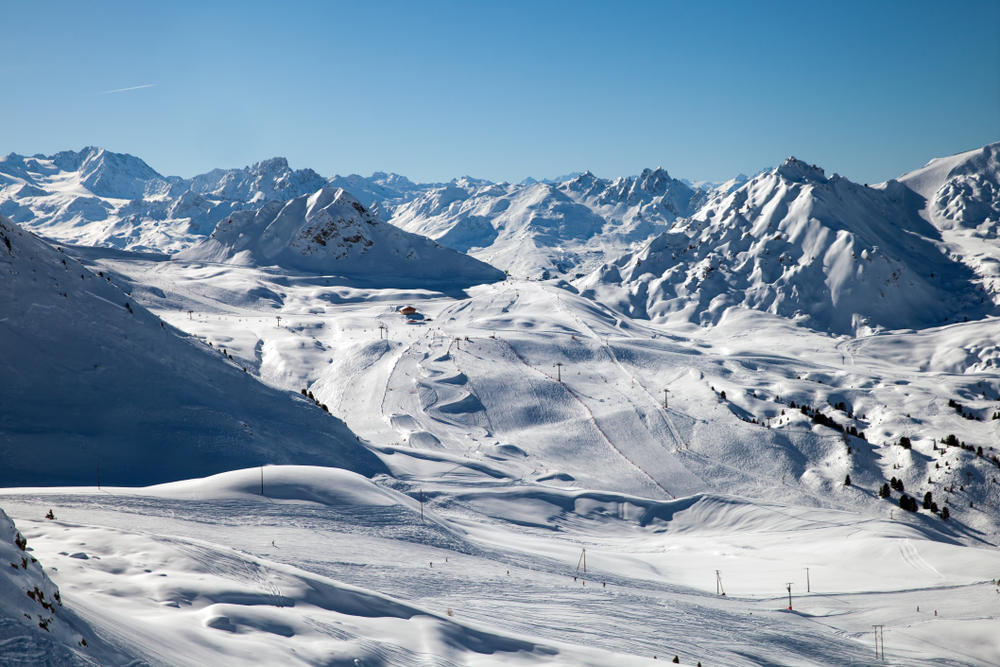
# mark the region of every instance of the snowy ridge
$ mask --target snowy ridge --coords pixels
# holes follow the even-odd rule
[[[680,222],[637,251],[626,254],[577,283],[581,289],[631,315],[662,320],[675,313],[700,324],[715,324],[730,307],[752,308],[799,320],[815,329],[837,333],[862,333],[884,328],[925,327],[967,317],[980,317],[993,306],[966,266],[947,257],[938,246],[939,232],[919,216],[919,196],[894,180],[879,189],[865,187],[838,176],[827,177],[821,169],[790,157],[782,166],[757,176],[736,190],[716,192],[695,215]]]
[[[899,180],[924,198],[926,202],[920,214],[941,230],[951,254],[971,268],[977,275],[982,285],[992,296],[995,303],[1000,304],[1000,143],[994,143],[979,149],[932,160],[924,167],[902,176]]]
[[[0,217],[0,271],[5,289],[0,292],[0,346],[7,352],[0,361],[0,402],[4,407],[0,440],[5,462],[0,472],[0,484],[47,484],[92,482],[151,483],[269,462],[337,465],[371,475],[384,469],[345,426],[305,400],[262,385],[227,358],[167,326],[109,281],[7,220]]]
[[[29,228],[61,242],[107,246],[125,249],[171,252],[186,247],[208,235],[218,221],[234,211],[259,207],[263,202],[288,199],[321,188],[327,181],[310,169],[292,170],[284,158],[273,158],[239,169],[219,169],[188,179],[162,176],[139,158],[88,146],[80,151],[66,151],[50,156],[39,155],[28,157],[11,154],[0,160],[0,213]]]
[[[463,179],[427,191],[393,210],[390,221],[404,229],[430,237],[445,245],[470,254],[518,276],[543,277],[553,274],[572,274],[593,266],[664,229],[678,216],[690,213],[697,199],[696,192],[661,169],[646,169],[638,176],[605,181],[588,172],[559,183],[527,181],[517,185],[485,183]]]
[[[490,266],[439,245],[423,237],[403,231],[379,220],[343,189],[326,187],[283,203],[270,202],[255,212],[239,212],[220,222],[208,240],[175,255],[178,261],[210,261],[262,266],[278,265],[284,268],[309,272],[330,273],[375,280],[406,281],[425,280],[463,285],[500,280],[504,275]]]

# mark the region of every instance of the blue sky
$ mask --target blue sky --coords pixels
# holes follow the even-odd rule
[[[162,173],[189,176],[212,168],[240,166],[274,155],[286,155],[294,167],[312,167],[324,175],[393,170],[423,182],[468,174],[496,180],[548,177],[587,168],[602,176],[624,175],[659,164],[678,177],[718,180],[778,163],[791,154],[861,182],[881,181],[923,164],[927,160],[1000,140],[1000,2],[533,2],[177,2],[6,2],[0,12],[6,27],[0,67],[0,152],[46,153],[93,144],[140,156]]]

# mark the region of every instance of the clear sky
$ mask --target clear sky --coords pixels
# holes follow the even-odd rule
[[[235,167],[280,154],[295,167],[312,167],[324,175],[397,171],[422,182],[468,175],[498,180],[550,177],[587,168],[602,176],[618,176],[661,165],[678,177],[718,180],[776,164],[791,154],[860,182],[879,182],[921,165],[928,160],[1000,140],[1000,1],[731,2],[435,1],[375,2],[73,2],[3,2],[0,17],[5,28],[0,63],[0,152],[47,153],[94,144],[140,156],[162,173],[188,176],[216,167]]]

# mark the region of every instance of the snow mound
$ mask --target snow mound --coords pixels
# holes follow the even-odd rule
[[[403,494],[377,485],[367,478],[354,472],[338,468],[287,465],[229,471],[208,477],[167,483],[148,487],[142,490],[143,495],[177,499],[239,499],[260,498],[262,479],[267,499],[309,502],[332,506],[379,507],[395,505],[414,506],[414,501]]]
[[[0,217],[0,271],[5,287],[0,294],[0,378],[0,402],[4,407],[0,428],[0,448],[5,464],[0,470],[0,485],[110,483],[133,485],[167,481],[267,463],[293,463],[341,466],[369,475],[385,469],[343,424],[303,398],[262,385],[230,359],[171,328],[136,303],[106,277],[95,275],[71,258],[7,220]]]
[[[177,260],[231,263],[240,265],[275,266],[313,273],[330,273],[373,280],[388,284],[417,281],[447,282],[464,286],[500,280],[504,276],[501,272],[472,258],[442,247],[423,237],[400,230],[379,220],[351,195],[341,188],[322,188],[311,194],[300,196],[283,203],[271,202],[256,211],[236,213],[219,223],[210,238],[192,248],[177,254]]]
[[[715,324],[732,307],[750,308],[792,318],[818,330],[839,333],[862,333],[873,330],[936,325],[966,317],[981,317],[990,308],[972,270],[941,252],[938,231],[919,216],[920,199],[909,189],[894,181],[879,189],[862,186],[836,175],[828,178],[820,168],[790,157],[781,167],[763,173],[732,191],[716,191],[693,217],[680,221],[641,248],[605,265],[576,284],[581,289],[632,316],[662,321],[676,313],[699,324]]]

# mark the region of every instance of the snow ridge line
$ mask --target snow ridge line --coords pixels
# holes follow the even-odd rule
[[[671,492],[644,469],[625,454],[613,443],[596,419],[592,411],[580,397],[565,383],[559,382],[567,392],[571,396],[581,405],[598,432],[611,448],[625,460],[649,479],[655,486],[659,488],[672,499],[677,499]],[[527,367],[542,375],[551,381],[556,382],[551,376],[526,361],[509,342],[503,339],[498,339],[507,346],[518,360]]]

